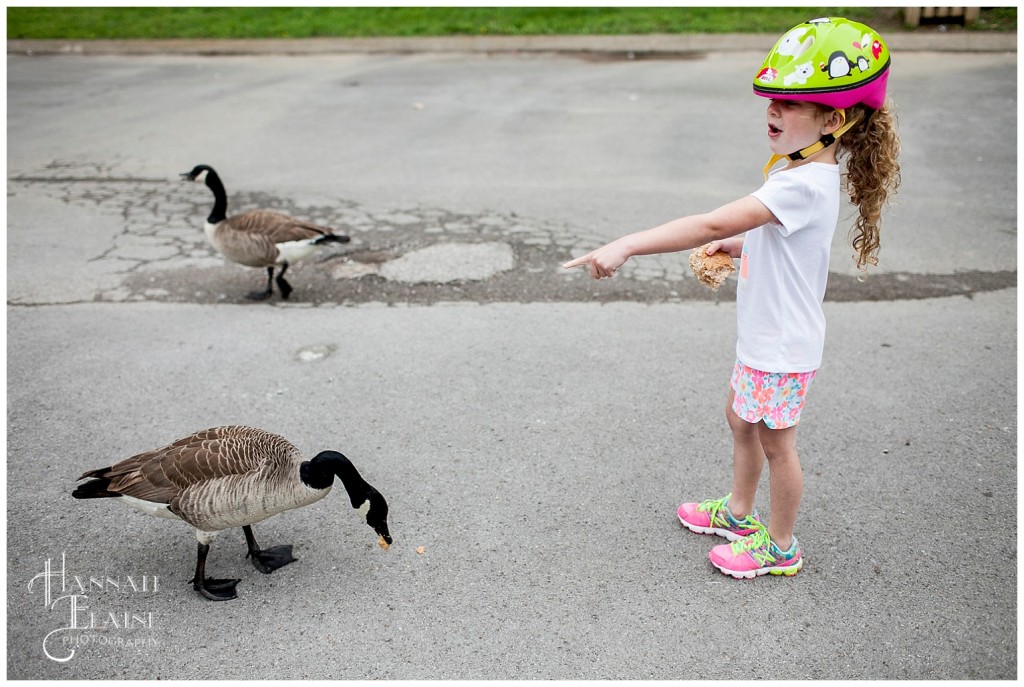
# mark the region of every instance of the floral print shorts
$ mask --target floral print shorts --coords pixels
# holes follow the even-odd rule
[[[805,395],[817,371],[798,373],[773,373],[756,370],[737,361],[732,374],[731,387],[735,393],[732,409],[738,417],[753,424],[763,420],[769,429],[784,429],[797,424],[805,401]]]

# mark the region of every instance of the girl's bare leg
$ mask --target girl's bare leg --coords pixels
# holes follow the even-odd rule
[[[762,423],[757,424],[760,440],[769,465],[770,503],[770,517],[767,529],[772,539],[779,548],[786,550],[791,546],[796,519],[803,489],[803,475],[796,447],[796,426],[783,429],[770,429]]]
[[[755,503],[755,497],[766,456],[761,444],[758,425],[749,423],[739,417],[732,409],[735,393],[730,391],[726,414],[733,437],[734,469],[732,484],[732,496],[728,505],[734,516],[741,518],[753,512]]]

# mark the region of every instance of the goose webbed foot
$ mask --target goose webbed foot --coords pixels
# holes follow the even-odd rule
[[[236,579],[219,579],[207,578],[200,581],[192,580],[194,589],[206,598],[215,601],[223,601],[232,600],[237,598],[236,587],[240,580]]]
[[[256,541],[250,526],[244,526],[242,530],[245,534],[248,548],[247,558],[251,558],[253,566],[260,572],[267,574],[297,560],[292,554],[293,549],[292,545],[280,545],[261,550]]]
[[[263,291],[257,291],[251,292],[246,295],[246,298],[250,300],[260,301],[265,300],[271,297],[273,292],[272,288],[274,268],[269,266],[267,269],[268,276],[266,289]]]
[[[268,574],[279,568],[297,560],[292,554],[293,545],[279,545],[267,549],[259,550],[250,550],[247,555],[252,561],[254,567],[259,571],[263,573]]]

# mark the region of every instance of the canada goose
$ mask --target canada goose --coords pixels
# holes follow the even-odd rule
[[[279,212],[267,210],[255,210],[227,217],[227,195],[219,176],[211,166],[202,164],[181,175],[184,180],[207,184],[216,199],[213,208],[204,225],[204,231],[214,247],[230,261],[249,267],[266,267],[268,276],[267,289],[246,295],[253,300],[263,300],[271,297],[275,265],[281,267],[276,279],[282,298],[287,299],[293,288],[283,277],[290,263],[309,256],[320,246],[329,243],[347,243],[351,239],[347,236],[334,233],[330,228],[299,220]]]
[[[393,542],[387,525],[388,505],[383,496],[362,478],[346,456],[334,451],[323,451],[307,461],[296,447],[281,436],[253,427],[228,426],[208,429],[180,439],[164,447],[141,453],[108,467],[87,471],[79,479],[92,478],[71,492],[78,499],[114,497],[150,515],[183,521],[196,528],[198,549],[193,588],[210,600],[228,600],[236,598],[237,579],[212,579],[205,576],[205,564],[210,544],[222,529],[242,527],[254,568],[266,574],[294,561],[291,544],[259,549],[250,526],[284,511],[309,505],[327,496],[337,475],[348,492],[353,509],[357,507],[380,538],[379,545],[385,549]]]

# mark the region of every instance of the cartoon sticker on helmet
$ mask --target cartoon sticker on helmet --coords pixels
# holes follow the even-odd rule
[[[872,55],[873,58],[877,60],[882,52],[882,43],[870,33],[865,33],[860,40],[853,43],[853,47],[863,52],[866,47],[870,46]]]
[[[820,64],[820,70],[827,73],[830,79],[840,78],[852,75],[855,66],[862,73],[869,70],[871,65],[868,59],[863,55],[857,55],[853,60],[841,50],[831,53],[827,63]],[[863,46],[869,45],[870,35],[866,33],[861,42],[854,42],[852,46],[863,51]],[[877,41],[870,45],[873,55],[876,50],[881,53],[881,44]]]
[[[821,65],[821,70],[827,73],[830,79],[840,78],[848,76],[852,73],[854,65],[842,51],[835,51],[829,58],[827,62]]]
[[[803,37],[807,30],[801,27],[789,32],[780,40],[776,49],[777,53],[784,56],[798,57],[812,47],[814,42],[814,35],[808,35],[805,40]]]
[[[812,62],[807,62],[796,66],[793,72],[787,75],[783,80],[784,86],[791,86],[794,84],[798,84],[802,85],[806,84],[808,79],[814,74],[814,68]]]

